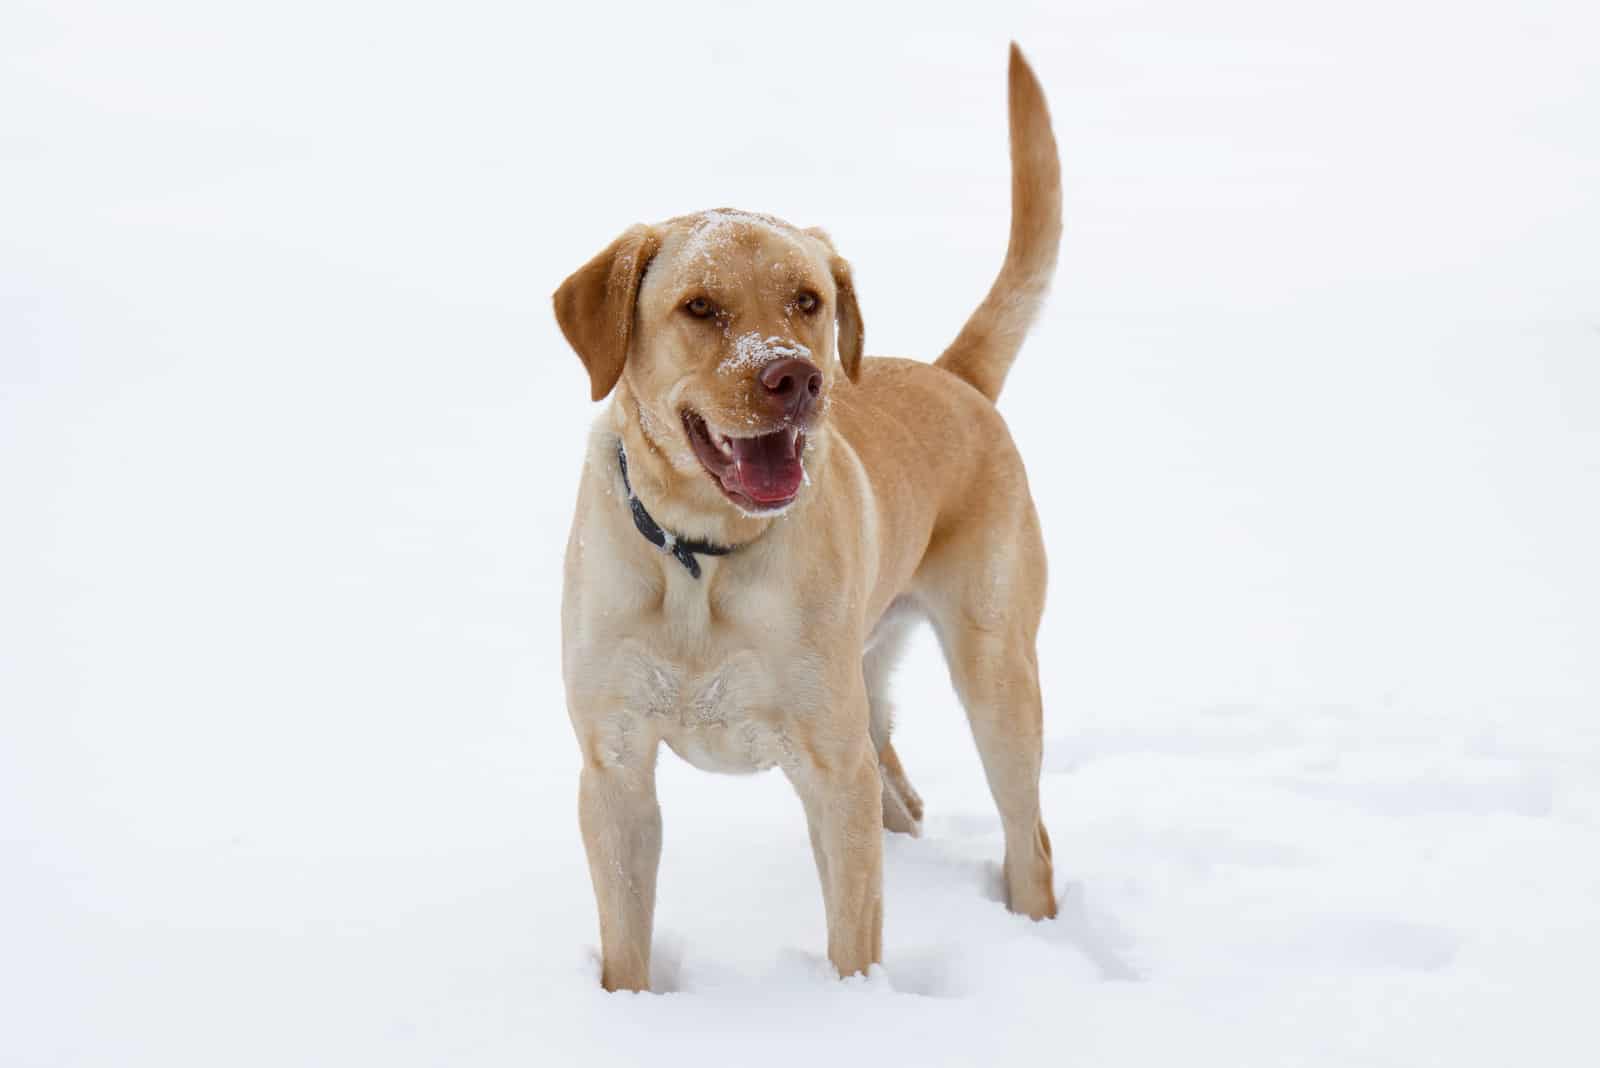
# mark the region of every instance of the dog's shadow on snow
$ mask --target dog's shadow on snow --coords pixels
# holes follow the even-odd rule
[[[1054,919],[1028,922],[1032,930],[1043,940],[1075,949],[1093,964],[1104,981],[1140,981],[1143,977],[1118,947],[1126,947],[1131,941],[1127,934],[1107,916],[1091,910],[1086,887],[1081,882],[1067,881],[1057,885],[1057,915]],[[998,863],[985,862],[983,895],[1003,909],[1007,905],[1003,867]]]
[[[1132,938],[1096,901],[1084,883],[1074,880],[1057,884],[1058,913],[1053,920],[1034,921],[1007,911],[1003,869],[998,862],[961,856],[948,845],[931,838],[911,839],[892,834],[886,842],[889,873],[900,890],[937,888],[939,898],[968,893],[991,902],[1000,923],[1017,927],[1043,942],[1070,950],[1085,959],[1103,981],[1140,981],[1144,977],[1130,958]],[[896,990],[927,996],[960,996],[953,990],[952,959],[960,953],[926,946],[922,952],[890,953],[891,972]],[[941,915],[946,911],[942,904],[933,910]]]
[[[1080,882],[1066,882],[1057,889],[1058,914],[1055,919],[1037,924],[1041,938],[1074,947],[1095,966],[1104,981],[1140,981],[1143,977],[1126,956],[1123,947],[1129,946],[1131,940],[1111,919],[1090,909],[1086,887]],[[997,888],[1003,888],[1001,869],[997,864],[994,869]]]

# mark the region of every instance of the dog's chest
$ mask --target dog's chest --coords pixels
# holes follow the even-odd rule
[[[788,711],[779,697],[785,686],[755,649],[725,650],[699,662],[630,642],[617,664],[626,673],[626,715],[644,717],[649,727],[681,757],[702,770],[737,773],[756,771],[790,763],[793,755],[786,719]]]

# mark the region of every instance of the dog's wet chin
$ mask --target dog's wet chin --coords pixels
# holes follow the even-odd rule
[[[807,437],[804,431],[792,426],[785,426],[766,433],[744,436],[731,435],[712,427],[696,412],[686,409],[682,414],[684,428],[695,454],[708,475],[730,501],[744,512],[758,515],[779,512],[791,505],[798,496],[805,481],[803,457]]]

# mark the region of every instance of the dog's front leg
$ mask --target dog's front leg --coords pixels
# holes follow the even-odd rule
[[[602,984],[606,990],[648,990],[654,906],[662,835],[661,817],[655,789],[656,745],[587,754],[580,782],[580,822],[596,898],[602,942]]]
[[[882,925],[882,790],[875,755],[863,722],[859,743],[833,755],[821,748],[788,772],[804,805],[823,894],[828,930],[828,957],[842,977],[865,972],[870,965],[881,961]]]

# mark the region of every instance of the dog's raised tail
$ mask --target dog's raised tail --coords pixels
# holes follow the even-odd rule
[[[1012,180],[1011,230],[1005,260],[990,291],[936,364],[973,385],[992,400],[997,399],[1007,374],[1042,305],[1055,269],[1062,230],[1060,165],[1043,89],[1015,42],[1010,49],[1008,97]]]

